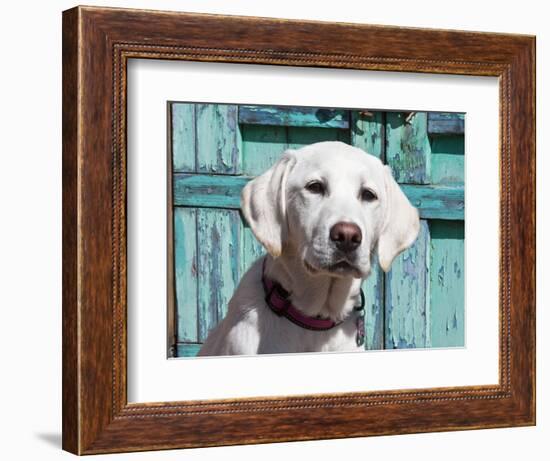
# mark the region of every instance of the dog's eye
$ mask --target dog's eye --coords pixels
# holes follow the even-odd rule
[[[315,194],[319,194],[321,195],[325,193],[325,187],[323,183],[319,181],[313,181],[309,183],[308,183],[305,188],[310,192]]]
[[[377,198],[376,194],[371,190],[366,188],[365,188],[361,190],[361,200],[369,202],[375,201]]]

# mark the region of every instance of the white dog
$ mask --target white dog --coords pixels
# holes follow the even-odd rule
[[[391,170],[377,158],[342,142],[321,142],[295,150],[287,150],[273,167],[247,184],[240,195],[242,211],[254,234],[269,254],[258,259],[242,278],[229,304],[227,315],[219,325],[211,331],[198,355],[221,355],[364,350],[361,282],[371,272],[371,257],[377,250],[379,264],[385,272],[399,253],[413,244],[419,232],[419,215],[392,177]]]

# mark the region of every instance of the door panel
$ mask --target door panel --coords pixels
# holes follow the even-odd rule
[[[430,225],[431,244],[430,249],[430,288],[429,297],[431,308],[431,347],[464,346],[464,227],[463,222],[457,221],[431,220]]]
[[[175,207],[173,216],[174,222],[174,243],[175,293],[177,304],[176,308],[177,330],[178,341],[185,343],[198,343],[198,337],[198,273],[197,250],[197,208]]]
[[[366,349],[463,346],[464,339],[464,116],[455,114],[279,107],[173,103],[170,107],[173,172],[174,286],[177,343],[174,348],[175,356],[194,356],[209,332],[225,315],[229,299],[243,274],[264,251],[240,215],[240,192],[248,180],[270,168],[287,148],[297,148],[322,140],[338,140],[355,145],[387,162],[411,203],[419,208],[421,219],[421,233],[414,246],[397,258],[388,274],[382,272],[374,257],[372,274],[363,284],[366,300]]]

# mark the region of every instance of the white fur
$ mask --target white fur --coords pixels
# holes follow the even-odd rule
[[[359,303],[359,291],[362,280],[370,274],[372,256],[376,249],[381,267],[387,272],[396,255],[414,243],[419,231],[418,211],[409,202],[391,175],[391,170],[375,157],[359,149],[340,142],[321,142],[295,150],[287,150],[273,167],[247,184],[242,191],[241,200],[242,211],[254,234],[269,253],[258,259],[242,278],[229,304],[227,315],[209,335],[198,355],[219,355],[356,350],[363,349],[356,345],[356,318],[352,308]],[[264,258],[266,258],[266,274],[290,292],[293,305],[306,315],[322,317],[344,322],[328,331],[311,331],[297,326],[288,320],[273,313],[265,303],[261,275]],[[361,244],[353,254],[343,254],[329,238],[330,227],[339,222],[356,223],[362,234]],[[323,194],[313,193],[305,187],[312,181],[321,181],[327,189]],[[361,199],[361,188],[369,188],[376,196],[376,200],[366,201]],[[349,263],[349,267],[332,267],[342,261]]]

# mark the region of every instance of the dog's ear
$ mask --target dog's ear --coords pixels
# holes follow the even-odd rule
[[[382,227],[381,233],[378,240],[378,256],[379,264],[386,273],[389,270],[394,258],[400,253],[412,245],[418,236],[420,225],[418,210],[410,204],[408,199],[392,176],[391,170],[388,166],[384,166],[384,177],[386,196],[385,216]]]
[[[277,257],[281,254],[287,231],[286,206],[286,184],[288,175],[296,162],[296,158],[293,150],[287,150],[271,168],[245,185],[241,194],[241,210],[253,233],[258,240],[272,256]]]

